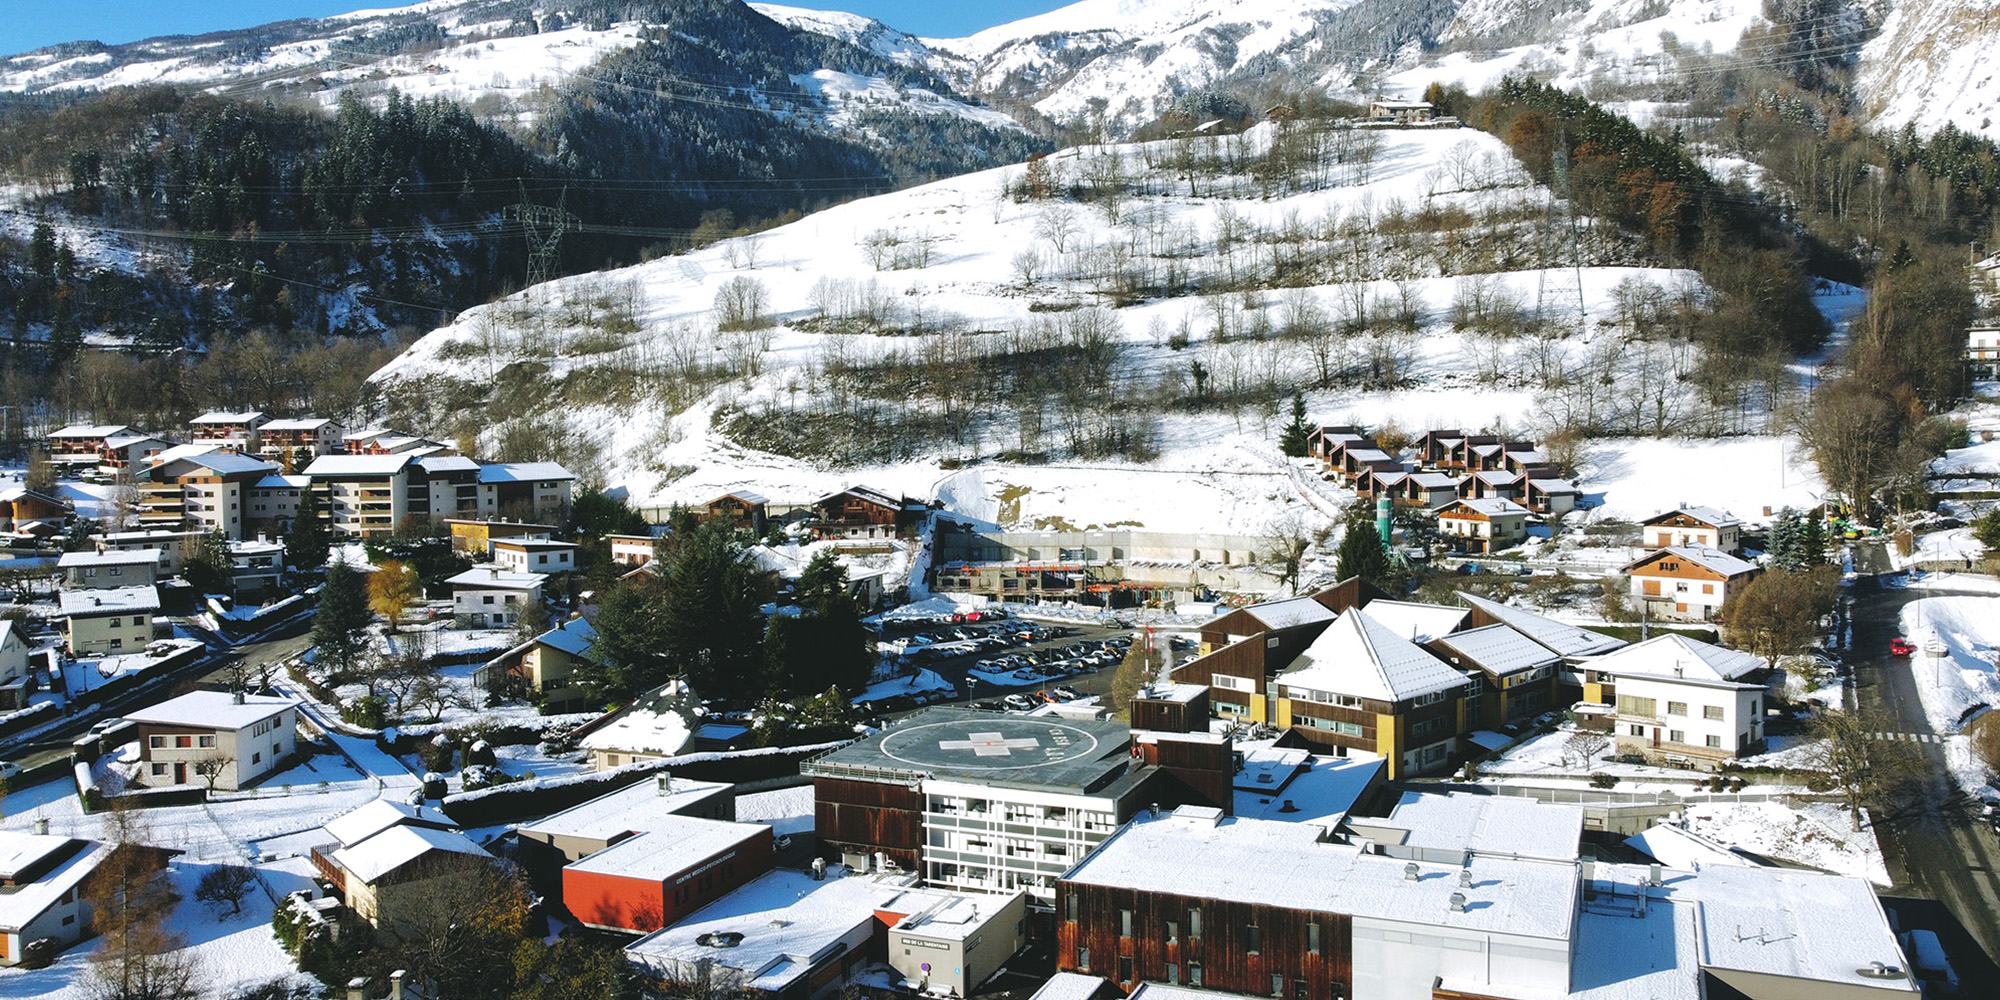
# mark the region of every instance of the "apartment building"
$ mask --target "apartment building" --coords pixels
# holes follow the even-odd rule
[[[331,454],[318,457],[304,471],[314,488],[323,491],[323,513],[334,536],[339,538],[380,537],[393,533],[409,513],[409,478],[415,458],[407,454]]]

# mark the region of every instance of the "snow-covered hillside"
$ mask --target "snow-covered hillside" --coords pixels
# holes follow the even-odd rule
[[[1474,130],[1385,131],[1365,171],[1349,166],[1326,187],[1260,197],[1246,178],[1201,180],[1202,196],[1188,198],[1180,175],[1146,172],[1148,158],[1164,167],[1176,143],[1066,150],[1048,161],[1055,178],[1126,177],[1127,194],[1112,204],[1018,198],[1024,167],[982,172],[833,208],[781,229],[616,271],[559,280],[464,314],[375,374],[393,414],[439,434],[470,407],[500,407],[466,427],[491,446],[525,421],[566,444],[566,458],[645,505],[700,501],[740,486],[776,497],[808,497],[852,481],[930,498],[977,519],[1018,526],[1132,525],[1175,530],[1259,531],[1278,518],[1327,519],[1345,495],[1279,459],[1272,445],[1283,416],[1269,403],[1302,386],[1314,420],[1535,431],[1586,406],[1655,408],[1669,429],[1703,424],[1693,393],[1673,380],[1678,361],[1613,324],[1614,302],[1652,294],[1702,294],[1693,273],[1616,264],[1629,251],[1610,235],[1595,238],[1592,267],[1539,270],[1517,234],[1472,223],[1538,213],[1547,193],[1527,180],[1498,141]],[[1708,463],[1655,438],[1598,443],[1583,457],[1606,512],[1632,516],[1726,492],[1741,514],[1808,499],[1814,483],[1772,438],[1735,438]],[[952,378],[919,379],[926,364],[970,372],[1023,346],[1105,336],[1109,367],[1048,372],[1039,397],[979,405],[950,399]],[[893,458],[837,464],[786,430],[838,397],[863,397],[835,421],[913,427]],[[1076,458],[1061,444],[1070,384],[1102,380],[1144,447],[1116,457]],[[1204,292],[1233,271],[1280,266],[1292,239],[1339,249],[1343,261],[1305,287]],[[1568,337],[1512,339],[1462,328],[1476,298],[1515,313],[1568,310]],[[1365,235],[1427,211],[1463,220],[1450,236],[1399,243]],[[1121,296],[1117,268],[1136,258],[1154,260],[1167,290]],[[1198,141],[1219,152],[1237,145],[1254,160],[1275,134],[1262,125],[1242,138]],[[766,330],[717,330],[724,309],[741,317],[747,300],[772,323]],[[497,394],[524,383],[545,410],[519,413]],[[1013,451],[1050,451],[1051,462],[994,461]],[[1379,319],[1345,334],[1354,307]],[[1596,392],[1549,391],[1552,378]],[[845,322],[867,312],[874,327]],[[1215,401],[1189,406],[1191,391]]]
[[[1992,55],[2000,49],[2000,0],[1896,0],[1877,35],[1862,50],[1858,83],[1868,114],[1886,127],[1913,124],[1922,132],[1932,132],[1949,122],[1962,131],[2000,140],[2000,64]]]

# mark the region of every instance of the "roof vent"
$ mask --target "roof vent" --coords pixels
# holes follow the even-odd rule
[[[1451,912],[1458,913],[1462,913],[1466,911],[1467,901],[1467,896],[1461,892],[1453,892],[1449,898],[1449,903]]]
[[[1867,966],[1857,969],[1856,973],[1862,977],[1874,979],[1902,979],[1906,976],[1899,967],[1878,961],[1873,961]]]
[[[1469,867],[1461,868],[1459,875],[1459,885],[1463,888],[1471,888],[1473,884],[1473,875]]]
[[[244,691],[237,690],[232,693],[232,703],[236,705],[241,705],[245,704],[245,696]]]
[[[44,817],[37,817],[33,823],[33,833],[36,835],[45,836],[49,834],[50,826],[50,822],[48,818]]]
[[[1282,813],[1292,813],[1300,811],[1293,799],[1284,799],[1281,807],[1278,811]]]
[[[1420,866],[1414,862],[1409,862],[1404,867],[1404,878],[1406,881],[1415,882],[1419,880]]]
[[[697,944],[705,947],[720,948],[732,948],[740,946],[744,938],[743,933],[731,931],[706,933],[698,936],[696,940]]]
[[[770,921],[770,927],[773,929],[782,929],[790,925],[790,922],[781,918],[775,918]]]
[[[1661,885],[1663,880],[1663,865],[1656,863],[1649,866],[1647,885],[1656,887]]]

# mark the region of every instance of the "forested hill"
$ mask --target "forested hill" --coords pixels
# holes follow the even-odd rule
[[[1019,160],[1047,146],[1004,115],[960,101],[942,81],[844,41],[784,27],[732,0],[585,4],[567,14],[582,25],[619,25],[633,37],[542,93],[532,111],[352,86],[330,100],[286,88],[196,92],[159,86],[46,91],[0,103],[0,315],[27,370],[62,364],[85,341],[128,343],[157,352],[258,328],[311,334],[374,333],[400,326],[426,329],[526,278],[526,234],[508,212],[524,200],[569,213],[558,271],[588,270],[731,232],[740,226],[947,174]],[[442,29],[407,12],[362,40],[385,47],[420,47]],[[882,99],[857,99],[854,88],[880,92]]]

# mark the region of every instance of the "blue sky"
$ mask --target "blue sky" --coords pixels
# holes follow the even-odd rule
[[[167,34],[193,34],[298,17],[316,17],[369,7],[398,5],[392,0],[93,0],[0,0],[0,54],[13,54],[65,41],[88,40],[116,43]],[[845,10],[873,17],[902,30],[931,37],[954,37],[1064,5],[1068,0],[983,0],[977,4],[954,0],[788,0],[796,6]]]

